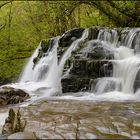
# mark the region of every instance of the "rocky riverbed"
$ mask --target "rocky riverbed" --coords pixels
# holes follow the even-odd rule
[[[15,133],[11,138],[16,138],[21,136],[23,138],[27,138],[29,137],[43,139],[43,138],[54,139],[83,139],[81,138],[87,139],[100,138],[98,139],[104,138],[102,139],[116,138],[120,139],[121,138],[128,138],[133,139],[140,138],[140,132],[139,134],[140,128],[140,103],[138,102],[96,102],[90,101],[58,100],[48,100],[50,101],[41,102],[28,106],[29,107],[20,108],[19,113],[20,111],[20,120],[26,121],[26,126],[25,124],[24,130],[19,128],[20,133],[17,131],[11,133]],[[14,108],[15,113],[19,108]]]

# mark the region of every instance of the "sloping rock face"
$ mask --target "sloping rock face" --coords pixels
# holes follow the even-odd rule
[[[16,132],[12,131],[13,134],[8,137],[14,139],[18,138],[45,139],[139,139],[140,137],[140,132],[139,134],[140,126],[139,103],[133,102],[127,102],[125,103],[121,102],[117,103],[113,102],[101,102],[79,101],[62,101],[58,100],[56,101],[52,101],[42,102],[32,106],[26,107],[20,109],[20,117],[16,117],[27,121],[26,125],[19,125],[19,121],[15,121],[12,126]],[[15,108],[12,112],[19,112]],[[20,130],[18,126],[25,126]]]
[[[2,86],[1,88],[0,86],[0,105],[1,105],[16,104],[24,101],[29,98],[29,94],[24,91],[20,89],[16,89],[11,87],[6,86]]]

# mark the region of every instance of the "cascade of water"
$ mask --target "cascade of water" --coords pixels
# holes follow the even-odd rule
[[[134,56],[134,50],[132,49],[126,48],[128,47],[121,46],[118,48],[116,48],[114,55],[115,60],[118,60],[128,58]]]
[[[58,42],[59,38],[57,38],[57,40],[53,48],[52,55],[51,53],[52,56],[49,66],[47,74],[44,76],[44,80],[43,81],[46,85],[50,87],[57,88],[59,89],[60,88],[60,84],[58,80],[58,61],[57,52]]]
[[[136,77],[137,74],[140,68],[140,60],[139,53],[135,53],[135,51],[139,50],[140,46],[140,30],[138,29],[126,29],[123,34],[121,40],[119,40],[119,38],[118,34],[116,30],[102,29],[99,31],[98,38],[93,40],[92,40],[88,42],[87,47],[83,48],[81,51],[84,57],[90,52],[94,52],[93,50],[97,48],[98,47],[103,49],[98,49],[104,52],[102,53],[105,54],[104,61],[107,61],[112,63],[113,67],[113,74],[109,75],[104,75],[107,77],[105,77],[100,78],[96,80],[93,87],[91,87],[92,91],[93,92],[100,95],[108,92],[113,93],[114,91],[125,93],[134,93],[134,89],[133,88]],[[58,64],[57,50],[58,46],[58,42],[60,37],[56,37],[53,42],[53,44],[46,54],[41,58],[34,68],[35,69],[32,69],[33,65],[33,58],[37,56],[38,51],[40,47],[40,44],[39,46],[33,54],[25,68],[25,69],[20,79],[20,82],[24,82],[28,81],[35,82],[35,86],[38,85],[37,89],[44,87],[52,87],[50,88],[61,90],[61,80],[63,73],[64,66],[66,62],[71,55],[72,51],[74,51],[78,48],[80,43],[85,40],[88,36],[88,30],[85,30],[80,38],[74,41],[73,42],[67,49],[60,59],[59,63]],[[105,57],[109,54],[114,55],[114,57]],[[68,70],[67,72],[66,76],[67,74],[68,76]],[[104,69],[105,71],[108,69]],[[106,76],[110,76],[112,77],[108,77]]]
[[[40,44],[33,54],[23,72],[20,82],[26,82],[27,80],[28,82],[28,83],[24,89],[27,89],[27,91],[33,91],[42,87],[52,87],[50,88],[61,90],[61,86],[60,82],[64,67],[66,60],[71,56],[71,52],[78,48],[80,42],[85,40],[88,36],[88,29],[84,31],[80,39],[75,40],[70,46],[64,54],[60,60],[60,61],[59,65],[57,61],[58,61],[57,52],[58,42],[60,37],[57,37],[53,39],[53,42],[48,50],[44,55],[37,63],[34,68],[35,69],[32,69],[34,64],[33,63],[33,58],[37,56],[38,51],[41,46],[41,42]],[[26,85],[24,83],[21,85],[22,84],[13,85],[13,87],[23,88],[22,87]],[[35,88],[31,88],[31,84],[33,87]],[[33,86],[37,86],[36,88]]]
[[[72,51],[73,51],[79,47],[79,43],[85,40],[88,36],[88,29],[86,29],[83,33],[81,38],[74,41],[64,54],[61,59],[59,63],[58,72],[59,70],[59,80],[61,78],[63,71],[66,60],[71,56]]]
[[[138,49],[140,45],[139,37],[140,37],[139,33],[139,29],[133,29],[129,31],[129,33],[123,38],[124,44],[127,46],[118,46],[118,48],[114,48],[112,52],[114,52],[114,59],[116,60],[111,60],[113,65],[113,77],[109,77],[101,78],[98,80],[94,90],[97,94],[102,94],[100,93],[108,92],[114,90],[121,91],[125,93],[134,93],[134,91],[133,87],[136,77],[138,70],[139,72],[140,64],[140,58],[134,54],[134,49]],[[100,30],[102,31],[100,33],[99,31],[98,39],[103,40],[107,43],[106,44],[104,43],[102,44],[106,49],[108,46],[109,50],[111,50],[110,47],[114,46],[109,44],[110,42],[111,44],[111,38],[108,34],[108,32]],[[135,47],[132,49],[131,49],[132,47],[132,43]]]
[[[112,29],[101,29],[99,32],[97,39],[99,40],[108,42],[114,45],[115,47],[117,43],[119,38],[117,31]]]
[[[57,66],[57,53],[58,41],[60,37],[59,36],[53,39],[53,46],[49,46],[51,49],[48,50],[48,52],[46,52],[45,56],[41,58],[37,64],[36,65],[33,72],[33,81],[36,82],[42,81],[46,81],[47,78],[45,78],[49,76],[47,76],[50,70],[53,66],[55,62]]]
[[[33,75],[33,64],[34,66],[33,60],[37,55],[38,54],[38,50],[39,50],[41,46],[41,42],[40,41],[39,45],[32,55],[29,59],[28,62],[25,67],[19,79],[19,83],[20,82],[32,81]]]
[[[134,50],[136,54],[139,54],[140,52],[140,32],[137,32],[137,33],[132,44],[134,46]]]
[[[140,65],[140,58],[136,56],[132,57],[126,59],[120,60],[115,62],[113,66],[114,71],[113,72],[113,76],[117,78],[120,78],[122,82],[122,92],[129,93],[133,93],[133,87],[137,72],[138,72]]]
[[[138,35],[135,33],[140,32],[140,29],[134,28],[133,30],[132,28],[126,38],[125,43],[128,48],[132,48],[133,47],[132,44],[136,35]],[[140,39],[140,38],[139,37],[139,39]]]
[[[134,51],[135,48],[131,49],[132,47],[132,45],[133,41],[137,46],[139,43],[139,41],[136,41],[134,42],[135,36],[136,38],[136,33],[140,31],[137,29],[131,29],[128,34],[125,38],[124,41],[127,47],[121,46],[118,48],[116,48],[116,52],[118,52],[113,56],[115,56],[115,60],[113,64],[113,77],[121,79],[122,87],[122,92],[129,93],[133,93],[134,91],[133,87],[136,77],[138,70],[139,72],[140,62],[140,58],[137,56],[135,56]]]
[[[121,91],[122,87],[121,86],[120,80],[116,78],[110,77],[107,77],[103,78],[99,79],[98,78],[97,83],[93,91],[94,92],[97,94],[103,94],[104,92],[108,92],[116,90],[119,91]]]

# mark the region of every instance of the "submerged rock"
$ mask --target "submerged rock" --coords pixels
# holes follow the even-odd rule
[[[24,91],[20,89],[16,89],[11,87],[5,86],[1,87],[0,88],[0,105],[15,104],[22,102],[29,98],[29,94]]]

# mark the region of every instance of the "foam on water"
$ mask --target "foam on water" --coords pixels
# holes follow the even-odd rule
[[[21,74],[21,75],[18,82],[22,82],[31,81],[33,77],[33,64],[34,66],[33,60],[37,55],[38,54],[38,50],[39,50],[41,46],[41,42],[40,41],[39,45],[32,55],[29,59],[22,73]]]
[[[119,102],[126,101],[139,101],[140,97],[140,92],[136,95],[132,94],[128,94],[121,92],[117,91],[114,91],[110,92],[106,92],[102,94],[97,95],[97,94],[89,92],[79,92],[79,96],[72,95],[68,95],[62,96],[55,98],[57,97],[52,97],[55,99],[59,99],[63,100],[61,99],[70,100],[84,100],[99,101],[110,101],[114,102],[115,101]]]

